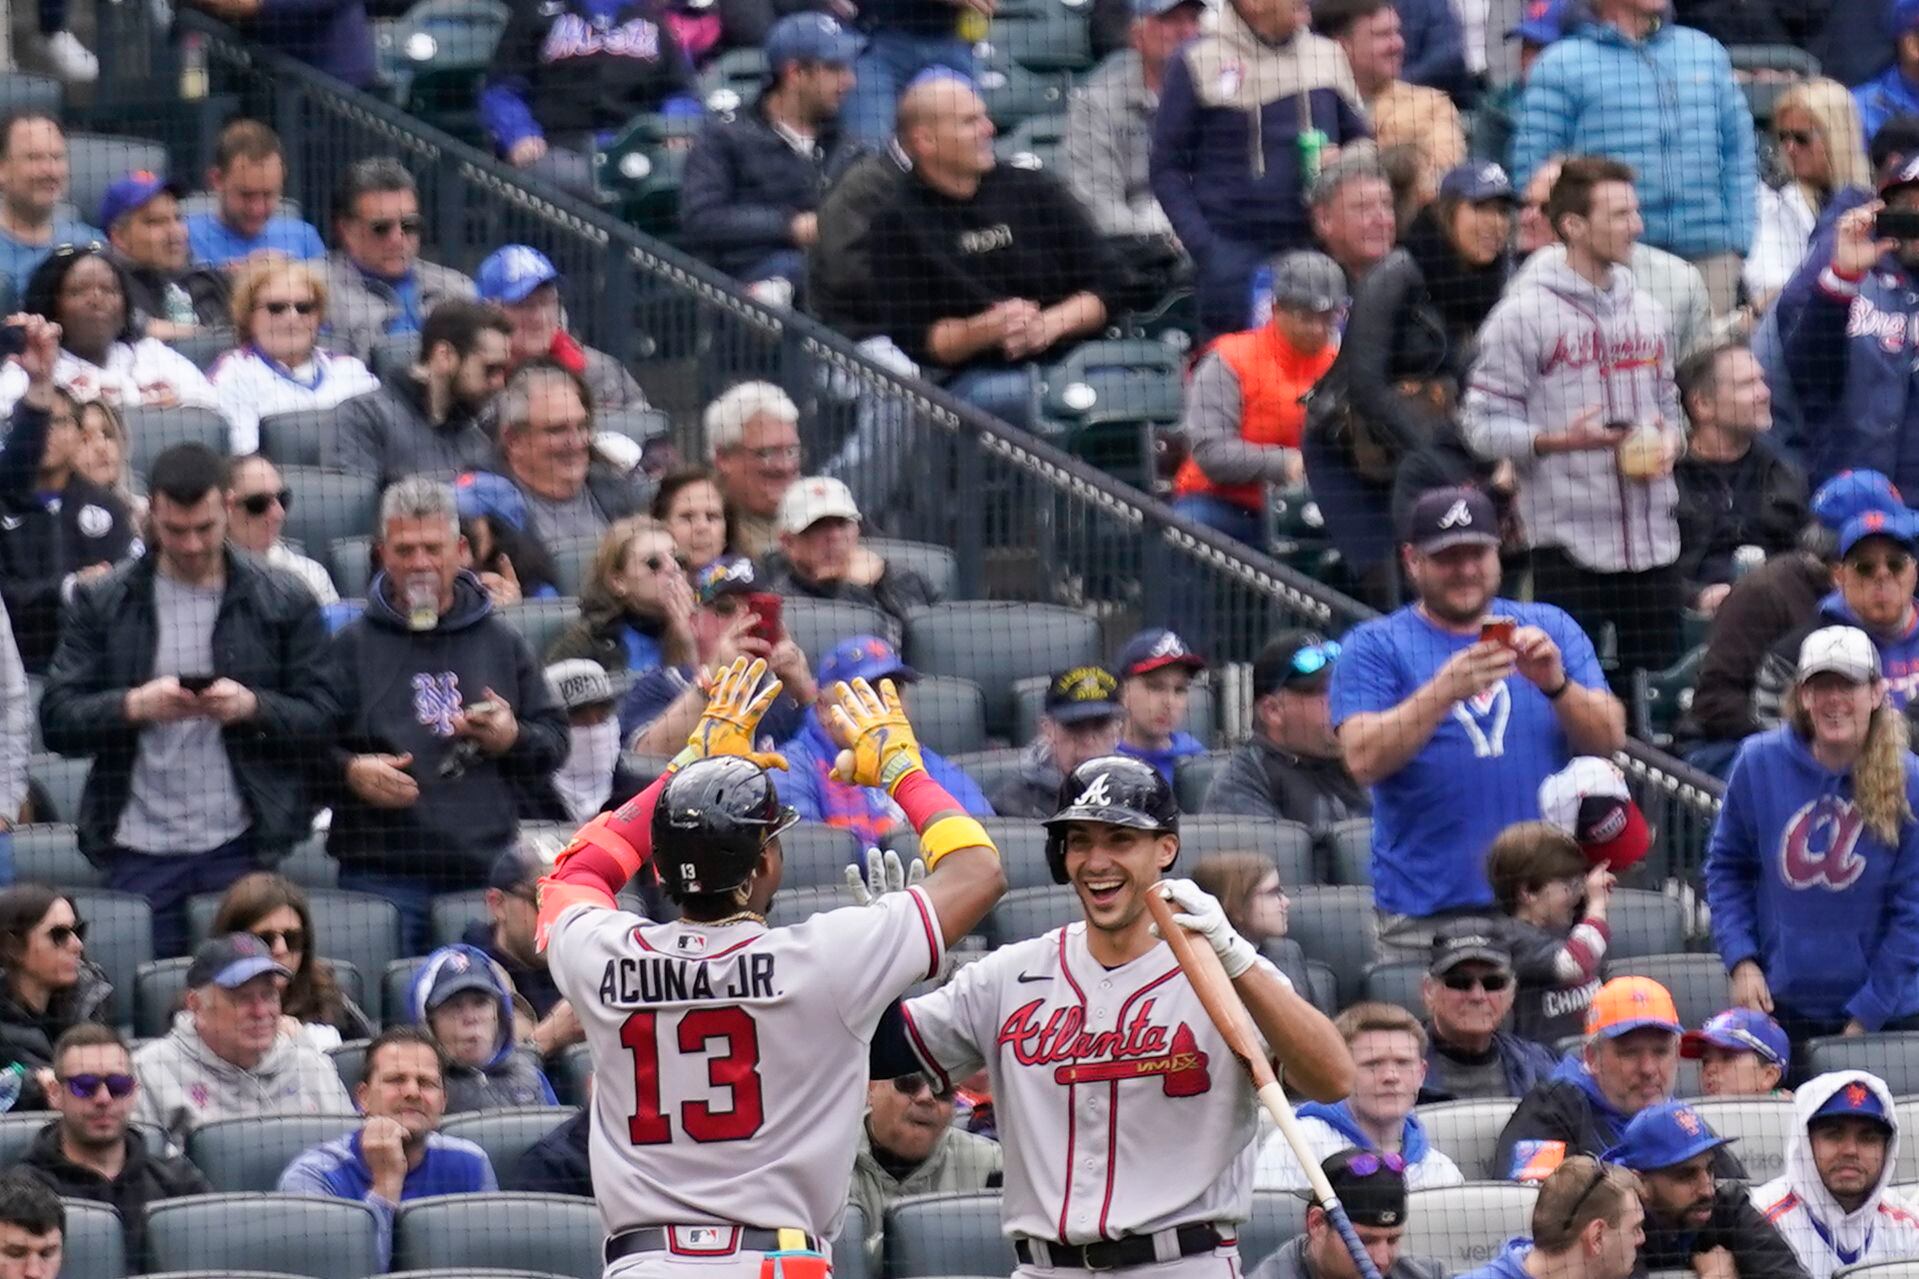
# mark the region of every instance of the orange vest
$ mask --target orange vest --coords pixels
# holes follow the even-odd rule
[[[1270,321],[1259,328],[1223,336],[1211,347],[1237,379],[1242,403],[1240,437],[1248,443],[1300,448],[1305,413],[1301,400],[1327,372],[1337,355],[1337,342],[1331,342],[1312,356],[1301,356]],[[1256,512],[1263,508],[1262,484],[1218,484],[1209,479],[1190,455],[1174,478],[1175,496],[1210,495]]]

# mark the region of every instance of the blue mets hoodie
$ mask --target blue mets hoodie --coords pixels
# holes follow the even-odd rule
[[[409,992],[408,1009],[414,1023],[431,1033],[426,1000],[445,970],[453,969],[482,976],[498,1000],[499,1010],[494,1055],[480,1067],[449,1062],[445,1078],[447,1115],[477,1110],[558,1105],[557,1097],[533,1052],[515,1044],[511,981],[503,968],[475,946],[457,944],[442,947],[428,956],[417,973]]]

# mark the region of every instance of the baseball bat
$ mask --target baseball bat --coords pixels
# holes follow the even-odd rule
[[[1361,1279],[1381,1279],[1377,1270],[1303,1134],[1267,1056],[1262,1050],[1250,1015],[1210,945],[1200,945],[1172,919],[1173,911],[1155,886],[1146,893],[1147,909],[1218,1032],[1249,1074],[1261,1104],[1275,1122],[1307,1178],[1315,1198],[1339,1234]]]

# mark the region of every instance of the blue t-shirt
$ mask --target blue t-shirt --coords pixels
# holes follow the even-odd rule
[[[272,251],[299,260],[323,259],[326,255],[324,243],[316,229],[302,220],[276,214],[269,219],[259,235],[249,239],[241,236],[221,221],[214,212],[191,214],[187,219],[190,253],[194,264],[222,266],[260,251]]]
[[[1484,870],[1486,848],[1506,825],[1539,818],[1537,791],[1542,780],[1568,763],[1571,751],[1551,703],[1532,682],[1515,673],[1481,696],[1455,705],[1423,748],[1403,768],[1374,785],[1372,868],[1377,906],[1386,911],[1416,916],[1491,905],[1493,899]],[[1477,635],[1447,633],[1411,606],[1358,626],[1346,639],[1329,689],[1331,714],[1335,728],[1357,714],[1388,712],[1407,700],[1457,652],[1477,642]],[[1607,687],[1591,641],[1566,612],[1554,606],[1495,599],[1488,610],[1543,629],[1558,644],[1568,676],[1587,688]]]
[[[24,295],[28,279],[36,268],[58,247],[68,244],[106,243],[106,234],[84,222],[68,219],[54,219],[52,238],[43,244],[23,244],[0,230],[0,271],[10,280],[17,295]]]

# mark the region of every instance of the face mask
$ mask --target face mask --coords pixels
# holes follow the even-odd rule
[[[554,775],[555,784],[573,820],[582,823],[599,813],[610,795],[613,771],[620,753],[619,725],[615,717],[610,716],[601,724],[570,728],[571,747],[567,759]]]

